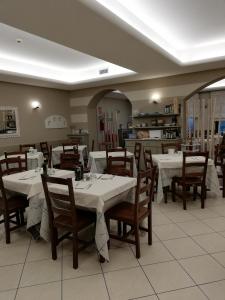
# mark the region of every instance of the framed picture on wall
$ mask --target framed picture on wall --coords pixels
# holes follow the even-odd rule
[[[17,107],[5,106],[0,106],[0,138],[9,138],[21,136],[20,135],[19,118],[18,113],[18,109]]]

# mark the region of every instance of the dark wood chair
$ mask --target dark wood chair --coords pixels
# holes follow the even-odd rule
[[[150,149],[144,149],[143,155],[144,157],[145,170],[151,169],[155,168],[154,167],[152,156],[152,153]],[[157,192],[158,182],[158,170],[156,167],[155,183],[154,188],[155,186],[154,190],[155,194]]]
[[[70,143],[72,142],[68,143],[64,143],[62,144],[63,148],[63,153],[77,154],[79,153],[78,148],[78,144],[74,143]]]
[[[93,213],[76,208],[73,186],[72,182],[72,178],[65,179],[61,178],[51,177],[42,175],[42,181],[48,210],[49,224],[51,239],[52,259],[55,260],[57,259],[57,246],[60,242],[66,238],[72,239],[73,245],[73,268],[78,269],[78,252],[83,249],[91,243],[85,242],[80,240],[78,235],[80,231],[86,228],[95,222],[95,213]],[[59,185],[66,186],[68,190],[68,194],[62,193],[63,194],[51,192],[49,189],[49,184],[55,184]],[[58,229],[62,229],[65,233],[59,239],[58,234]],[[79,242],[83,242],[84,246],[79,248]]]
[[[49,149],[48,142],[40,142],[40,149],[46,159],[48,160],[49,156]]]
[[[34,144],[22,144],[19,146],[20,152],[24,152],[29,151],[30,148],[36,149],[36,145]]]
[[[60,169],[71,170],[75,170],[76,167],[80,165],[80,164],[79,160],[80,156],[79,154],[62,153],[61,152],[60,159]]]
[[[109,158],[111,153],[119,153],[119,152],[123,154],[120,156],[126,158],[127,156],[127,152],[126,148],[110,148],[106,147],[106,172],[108,172],[109,164]],[[124,165],[123,166],[125,169],[126,165],[126,161],[124,159],[124,163],[123,161]]]
[[[52,148],[53,148],[51,144],[49,147],[48,163],[48,168],[52,168],[53,167],[52,156]]]
[[[225,197],[225,145],[220,144],[215,146],[214,161],[215,166],[216,166],[218,177],[222,184],[222,195],[224,199]]]
[[[106,149],[108,149],[112,148],[112,143],[110,142],[103,142],[98,144],[99,150],[100,151],[106,151]]]
[[[133,157],[113,157],[109,156],[108,161],[108,166],[107,173],[110,174],[120,176],[124,176],[133,177]]]
[[[95,145],[95,140],[93,139],[92,141],[91,150],[93,153]]]
[[[174,149],[176,151],[180,151],[181,149],[181,143],[162,143],[161,146],[162,150],[162,154],[168,154],[168,149]]]
[[[142,145],[140,142],[135,142],[134,153],[136,163],[137,167],[138,172],[140,169],[140,161],[141,157]]]
[[[80,145],[81,143],[81,138],[77,137],[73,137],[75,138],[71,137],[69,140],[69,143],[76,144],[76,145]]]
[[[20,156],[16,157],[10,157],[6,159],[4,159],[0,161],[1,165],[1,169],[2,175],[8,175],[16,173],[23,172],[24,170],[24,168],[22,166],[22,161],[20,157]]]
[[[20,227],[25,225],[24,218],[24,213],[25,209],[28,205],[28,202],[25,195],[15,193],[11,193],[4,188],[3,177],[4,175],[8,175],[8,171],[3,169],[4,168],[6,164],[6,160],[5,159],[0,161],[0,189],[1,193],[0,198],[0,215],[3,215],[3,220],[0,220],[0,224],[4,223],[6,243],[10,243],[10,232],[15,230]],[[12,224],[13,226],[10,225]]]
[[[152,202],[154,189],[155,175],[156,170],[154,167],[153,169],[139,172],[137,182],[135,201],[134,203],[126,202],[121,202],[110,209],[105,213],[106,222],[110,238],[116,239],[122,241],[136,245],[136,257],[140,259],[140,244],[139,229],[143,230],[148,232],[148,244],[151,245],[152,243]],[[110,220],[115,220],[123,223],[123,228],[122,235],[118,235],[110,233]],[[146,228],[142,227],[141,224],[146,217],[148,220],[148,227]],[[127,237],[132,233],[134,233],[134,240]],[[131,230],[127,233],[127,225],[131,225]],[[144,197],[142,197],[144,193]]]
[[[5,160],[6,158],[7,169],[11,169],[13,166],[13,162],[10,160],[9,159],[14,157],[15,158],[20,157],[21,167],[21,171],[27,171],[28,169],[28,168],[27,151],[23,152],[4,152]],[[17,166],[19,163],[20,162],[16,162]]]
[[[209,153],[207,152],[184,152],[183,155],[182,177],[175,176],[172,180],[172,198],[175,202],[175,196],[177,195],[182,197],[183,203],[183,207],[186,211],[186,206],[187,190],[190,190],[190,187],[193,187],[193,197],[195,201],[197,194],[197,188],[200,187],[201,189],[200,197],[201,199],[201,208],[204,208],[204,204],[206,196],[206,174],[207,170]],[[181,195],[176,193],[176,185],[181,186],[182,190]],[[196,157],[201,157],[201,160],[197,160]]]

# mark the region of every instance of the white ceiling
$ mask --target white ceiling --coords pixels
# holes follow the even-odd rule
[[[61,82],[68,84],[74,84],[74,83],[94,80],[100,80],[103,78],[112,78],[115,76],[121,76],[125,74],[132,74],[133,72],[124,68],[120,67],[97,58],[80,52],[48,40],[26,32],[4,24],[0,23],[0,35],[1,39],[0,56],[0,71],[16,73],[21,75],[32,76],[39,78]],[[99,70],[103,69],[107,69],[109,73],[103,74],[99,74]]]
[[[145,29],[154,34],[155,39],[158,39],[158,45],[146,35],[140,34],[140,30],[131,26],[95,0],[19,0],[0,0],[0,22],[15,28],[11,29],[3,25],[6,30],[0,31],[0,58],[4,56],[9,58],[0,72],[0,80],[44,86],[55,87],[70,90],[137,80],[167,76],[172,75],[225,67],[224,49],[225,35],[225,0],[114,0],[108,0],[107,3],[122,5],[129,17],[134,16],[132,11],[136,11],[134,21],[145,25]],[[125,68],[120,70],[123,74],[108,77],[93,78],[91,67],[106,62]],[[180,54],[193,61],[187,64],[181,63]],[[131,76],[123,73],[124,69],[132,70],[137,73]],[[16,44],[14,39],[22,37],[24,41],[22,44]],[[16,33],[17,29],[24,31],[19,37]],[[34,65],[29,72],[27,67],[30,63]],[[166,45],[166,49],[163,49],[162,45]],[[10,69],[12,64],[15,70]],[[73,78],[79,78],[79,82]]]
[[[104,6],[121,19],[171,55],[180,63],[187,64],[215,59],[221,57],[225,57],[225,0],[198,0],[194,1],[178,0],[112,0],[94,0]]]

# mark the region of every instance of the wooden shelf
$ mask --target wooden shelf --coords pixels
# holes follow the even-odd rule
[[[168,114],[164,113],[154,113],[154,114],[138,115],[132,117],[135,118],[150,118],[155,117],[153,118],[158,117],[169,117],[178,116],[181,114],[171,113],[166,113]]]
[[[181,126],[153,126],[139,127],[135,126],[135,127],[132,128],[135,129],[142,129],[140,130],[145,129],[157,129],[155,130],[160,129],[166,129],[170,128],[172,129],[177,128],[181,128]]]

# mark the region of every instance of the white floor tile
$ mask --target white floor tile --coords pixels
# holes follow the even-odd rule
[[[199,256],[197,257],[180,260],[180,262],[185,269],[190,275],[197,284],[200,284],[207,283],[223,279],[225,278],[225,269],[218,263],[212,258],[208,255],[203,255],[205,256]]]
[[[75,299],[84,300],[109,300],[109,299],[103,276],[99,274],[100,275],[96,275],[78,278],[74,279],[64,280],[63,283],[63,300],[71,300]]]
[[[204,223],[211,227],[214,231],[224,231],[225,229],[225,217],[217,217],[219,218],[214,218],[206,219],[205,218]]]
[[[189,288],[182,289],[175,291],[169,292],[161,294],[158,295],[159,299],[162,300],[207,300],[207,298],[198,287],[191,287]]]
[[[144,273],[139,266],[138,268],[134,268],[130,269],[111,272],[105,274],[106,283],[107,285],[111,300],[122,300],[141,297],[149,295],[154,294],[154,292]]]
[[[194,285],[194,283],[191,279],[176,261],[171,261],[173,262],[167,262],[156,264],[145,266],[143,268],[151,283],[156,292],[159,293],[173,290],[192,286]]]
[[[166,246],[176,259],[186,258],[201,255],[206,254],[206,252],[199,247],[191,238],[187,237],[185,238],[183,238],[166,241],[163,242],[165,246]]]
[[[154,232],[160,240],[166,240],[178,238],[186,236],[186,234],[175,224],[168,224],[166,225],[154,226],[153,229]]]
[[[15,298],[16,290],[10,290],[12,291],[0,292],[0,300],[14,300]]]
[[[214,231],[208,226],[201,221],[197,220],[196,221],[192,221],[181,223],[179,223],[179,227],[187,234],[191,236],[203,234],[210,233]]]
[[[17,296],[15,300],[61,300],[61,281],[58,282],[50,283],[42,285],[38,285],[29,287],[21,288],[18,291]]]
[[[16,264],[23,263],[25,262],[25,260],[27,253],[29,245],[26,243],[19,243],[15,244],[9,244],[9,246],[0,247],[0,266]]]
[[[201,285],[200,287],[204,292],[207,295],[208,299],[213,300],[224,300],[225,298],[225,281],[217,281],[219,282],[208,283],[210,284]]]
[[[0,279],[1,277],[0,284],[0,291],[8,290],[17,288],[18,286],[20,277],[22,272],[23,264],[17,264],[19,265],[15,265],[0,267]]]
[[[193,236],[193,239],[204,249],[208,252],[210,253],[222,251],[225,251],[225,238],[220,235],[217,233],[212,233],[210,234],[201,235],[197,236]]]

